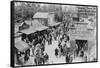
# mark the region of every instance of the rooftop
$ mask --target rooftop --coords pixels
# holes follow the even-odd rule
[[[49,13],[45,12],[38,12],[32,17],[35,18],[48,18]]]

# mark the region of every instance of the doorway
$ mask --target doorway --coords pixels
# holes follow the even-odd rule
[[[88,50],[88,40],[84,40],[76,39],[78,40],[74,40],[76,41],[77,49],[77,54],[78,56],[79,52],[83,52]]]

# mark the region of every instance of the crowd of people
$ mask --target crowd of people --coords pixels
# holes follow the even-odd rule
[[[22,41],[26,42],[28,44],[30,48],[26,50],[23,52],[18,51],[18,49],[16,49],[16,52],[17,62],[18,60],[17,64],[22,65],[28,64],[27,63],[30,58],[31,57],[29,56],[34,57],[33,63],[34,62],[32,65],[38,65],[45,64],[49,64],[49,55],[46,53],[45,48],[46,43],[49,45],[47,46],[51,46],[53,42],[54,41],[58,41],[58,48],[55,48],[55,56],[58,57],[65,56],[66,60],[65,59],[66,63],[72,63],[72,62],[76,55],[77,56],[84,57],[84,53],[85,49],[84,51],[84,46],[80,46],[80,43],[77,42],[76,45],[71,45],[70,42],[70,38],[68,34],[67,33],[68,28],[67,28],[66,24],[60,24],[56,26],[53,26],[47,29],[42,31],[38,31],[34,33],[28,35],[24,34],[22,36]],[[23,58],[23,60],[20,59]]]

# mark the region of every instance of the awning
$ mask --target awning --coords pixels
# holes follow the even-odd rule
[[[22,41],[19,41],[15,43],[15,47],[20,51],[22,52],[28,49],[29,47],[29,46],[26,42]]]
[[[36,28],[35,30],[34,27],[30,27],[29,29],[21,30],[20,32],[27,34],[30,34],[36,32]]]
[[[42,27],[38,27],[38,29],[36,30],[41,31],[47,29],[49,27],[43,26]]]
[[[22,35],[22,33],[17,33],[16,32],[15,37],[18,37]]]
[[[41,24],[38,20],[34,20],[32,23],[32,25],[29,29],[21,30],[20,32],[27,34],[29,34],[33,33],[37,31],[41,31],[48,28],[48,27]]]

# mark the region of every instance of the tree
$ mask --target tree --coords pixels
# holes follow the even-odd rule
[[[32,3],[26,3],[22,2],[22,3],[19,4],[21,5],[16,5],[15,8],[15,20],[19,19],[20,18],[24,19],[24,20],[28,19],[32,19],[33,15],[37,12],[39,5],[40,4]]]

